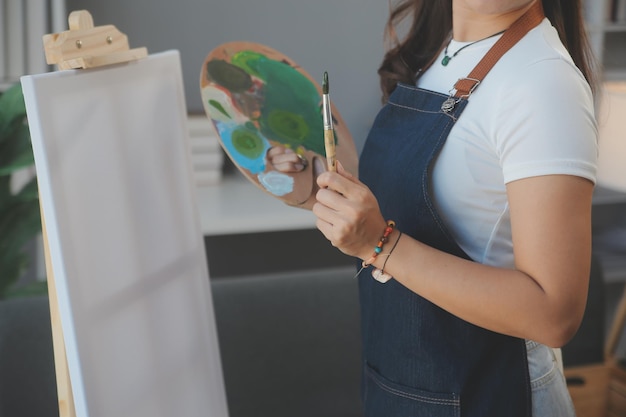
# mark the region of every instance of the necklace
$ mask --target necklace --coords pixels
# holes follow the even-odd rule
[[[446,46],[444,52],[444,56],[440,63],[444,66],[447,66],[451,59],[455,57],[464,49],[477,43],[491,38],[499,35],[505,32],[505,30],[499,32],[478,40],[465,45],[459,49],[450,56],[448,54],[448,48],[452,40],[452,36]]]

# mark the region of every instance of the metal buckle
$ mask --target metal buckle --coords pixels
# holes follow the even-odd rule
[[[467,95],[460,96],[459,99],[464,98],[466,99],[470,97],[470,96],[475,90],[481,82],[482,81],[477,79],[471,78],[462,78],[458,80],[457,83],[462,80],[467,80],[475,82],[473,86],[470,89]]]
[[[452,95],[446,99],[441,106],[441,110],[445,113],[450,113],[454,108],[458,102],[460,100],[454,99],[456,98]]]
[[[449,96],[443,103],[440,110],[446,113],[450,113],[455,107],[458,102],[462,99],[466,99],[470,97],[470,96],[481,82],[482,81],[477,79],[471,78],[462,78],[457,80],[457,83],[462,80],[467,80],[475,82],[468,92],[468,94],[456,97],[456,88],[449,89]]]

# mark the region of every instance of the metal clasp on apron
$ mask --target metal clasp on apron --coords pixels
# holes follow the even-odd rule
[[[441,107],[441,111],[445,113],[450,113],[455,107],[458,102],[462,99],[468,99],[481,82],[480,80],[472,78],[461,78],[456,82],[454,87],[449,90],[450,95],[443,103]],[[468,89],[466,94],[462,94],[458,95],[459,91],[462,91],[457,88],[459,83],[466,80],[472,82],[472,86]]]

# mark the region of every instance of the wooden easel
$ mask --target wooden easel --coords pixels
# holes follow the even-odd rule
[[[88,11],[82,10],[72,12],[69,16],[69,30],[56,34],[46,34],[43,38],[46,60],[49,65],[56,64],[59,69],[81,69],[92,68],[126,62],[146,57],[148,52],[145,47],[130,49],[127,37],[112,25],[94,27],[92,16]]]
[[[72,12],[69,16],[69,30],[58,34],[48,34],[43,37],[44,48],[47,63],[51,65],[56,64],[59,70],[70,69],[86,69],[127,62],[143,58],[148,55],[145,47],[129,49],[128,38],[112,25],[94,27],[92,16],[89,12],[82,10]],[[44,250],[49,296],[57,389],[60,417],[75,417],[76,415],[67,358],[53,269],[51,264],[51,260],[43,211],[41,211]]]
[[[55,369],[59,410],[60,417],[75,417],[76,415],[66,354],[62,328],[61,318],[59,312],[57,295],[53,269],[51,263],[44,216],[42,209],[41,214],[43,242],[48,288],[51,322]]]

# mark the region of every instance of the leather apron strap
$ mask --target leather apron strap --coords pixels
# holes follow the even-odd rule
[[[541,23],[545,16],[544,14],[541,0],[536,0],[529,10],[514,22],[488,52],[466,78],[459,79],[454,86],[456,90],[454,97],[459,98],[468,98],[502,56],[532,29]]]

